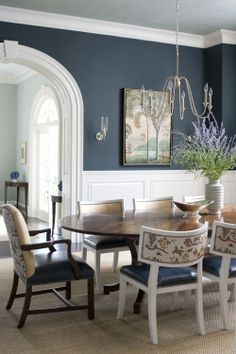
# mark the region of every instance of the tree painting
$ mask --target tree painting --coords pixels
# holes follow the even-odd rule
[[[152,165],[166,165],[170,164],[171,129],[171,118],[170,101],[168,96],[163,96],[164,92],[153,91],[152,95],[153,105],[154,109],[160,106],[161,97],[165,97],[164,103],[161,109],[161,114],[155,114],[150,116],[146,110],[144,115],[141,104],[142,96],[141,90],[124,89],[124,165],[143,165],[147,164]],[[149,97],[147,94],[143,96],[144,103],[148,108],[148,101]]]

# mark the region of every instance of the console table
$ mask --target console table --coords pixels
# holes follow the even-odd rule
[[[28,213],[27,213],[28,195],[28,182],[18,181],[5,181],[5,204],[7,203],[7,199],[8,187],[16,187],[17,189],[17,201],[16,199],[17,205],[17,209],[19,205],[20,188],[24,188],[25,202],[25,217],[27,220]]]

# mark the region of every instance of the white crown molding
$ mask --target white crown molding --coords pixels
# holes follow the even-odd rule
[[[4,6],[0,6],[0,21],[7,22],[54,28],[92,33],[106,35],[128,38],[164,43],[175,44],[175,31],[162,30],[151,28],[124,24],[78,17],[44,12],[29,10]],[[194,47],[203,47],[204,40],[203,36],[195,35],[194,34],[180,33],[179,36],[179,44]]]
[[[11,75],[3,76],[5,75],[0,75],[0,84],[10,84],[17,85],[27,80],[36,75],[38,74],[32,70],[28,69],[30,70],[25,71],[25,72],[15,76],[9,76]]]
[[[152,28],[105,21],[91,19],[45,12],[31,10],[4,6],[0,6],[0,21],[14,23],[24,24],[28,25],[77,31],[98,34],[127,38],[149,41],[171,44],[175,44],[176,40],[175,35],[175,31],[171,31]],[[221,29],[215,32],[211,33],[204,36],[186,33],[179,33],[179,44],[192,47],[206,48],[224,43],[227,44],[236,44],[236,32]]]
[[[208,34],[207,34],[204,39],[204,48],[206,48],[214,46],[220,44],[231,44],[235,45],[236,43],[236,32],[222,29],[219,30]]]

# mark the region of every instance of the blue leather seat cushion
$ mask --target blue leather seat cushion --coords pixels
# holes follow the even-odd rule
[[[85,236],[84,239],[83,243],[87,245],[96,250],[106,249],[113,248],[122,247],[126,247],[128,246],[127,243],[124,238],[120,237],[106,236]]]
[[[67,256],[67,252],[59,251],[54,252],[40,253],[35,254],[35,273],[31,277],[27,279],[28,284],[32,285],[56,282],[64,281],[75,280],[74,272],[72,267]],[[74,260],[76,261],[79,266],[80,270],[80,279],[85,279],[93,277],[94,272],[92,268],[85,262],[79,257],[73,256]]]
[[[197,282],[197,274],[194,268],[190,267],[160,267],[158,277],[158,286],[161,287],[190,283]],[[120,272],[147,286],[148,284],[148,280],[150,268],[148,264],[141,263],[136,265],[129,265],[121,267]]]
[[[220,276],[220,271],[222,259],[222,257],[220,256],[214,255],[216,256],[210,255],[212,256],[208,256],[204,257],[203,262],[203,271],[207,272],[218,277]],[[236,258],[232,258],[230,262],[229,271],[229,278],[236,277]]]

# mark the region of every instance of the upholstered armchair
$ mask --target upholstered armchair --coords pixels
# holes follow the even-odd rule
[[[13,262],[13,271],[14,271],[12,288],[6,309],[10,309],[15,299],[20,297],[24,297],[24,303],[21,315],[18,324],[18,328],[23,327],[28,314],[34,314],[50,312],[88,309],[88,317],[91,321],[94,317],[94,274],[93,269],[80,258],[72,255],[71,250],[71,241],[65,239],[39,243],[32,243],[29,234],[24,218],[18,209],[8,203],[2,206],[2,212],[8,235]],[[31,296],[48,293],[53,292],[66,306],[56,308],[30,309]],[[88,299],[87,304],[83,305],[72,305],[70,301],[71,295],[71,281],[80,280],[87,279]],[[47,285],[51,283],[58,283],[65,282],[65,286],[58,287],[54,289],[48,289],[32,291],[33,287],[37,285]],[[26,290],[24,294],[17,294],[17,291],[19,279],[24,283]],[[56,246],[65,247],[61,250],[56,250]],[[66,299],[59,293],[64,290]]]
[[[118,313],[117,317],[121,319],[124,313],[125,303],[128,285],[130,284],[139,289],[143,290],[148,296],[148,315],[151,343],[158,344],[158,339],[156,318],[157,302],[157,295],[160,294],[184,291],[194,289],[196,293],[196,309],[198,328],[201,335],[205,335],[205,330],[203,312],[202,289],[202,261],[207,244],[207,232],[208,224],[206,223],[201,228],[189,231],[169,231],[145,227],[141,227],[138,256],[140,263],[121,267],[120,272],[120,287]],[[196,267],[191,266],[196,265]]]

